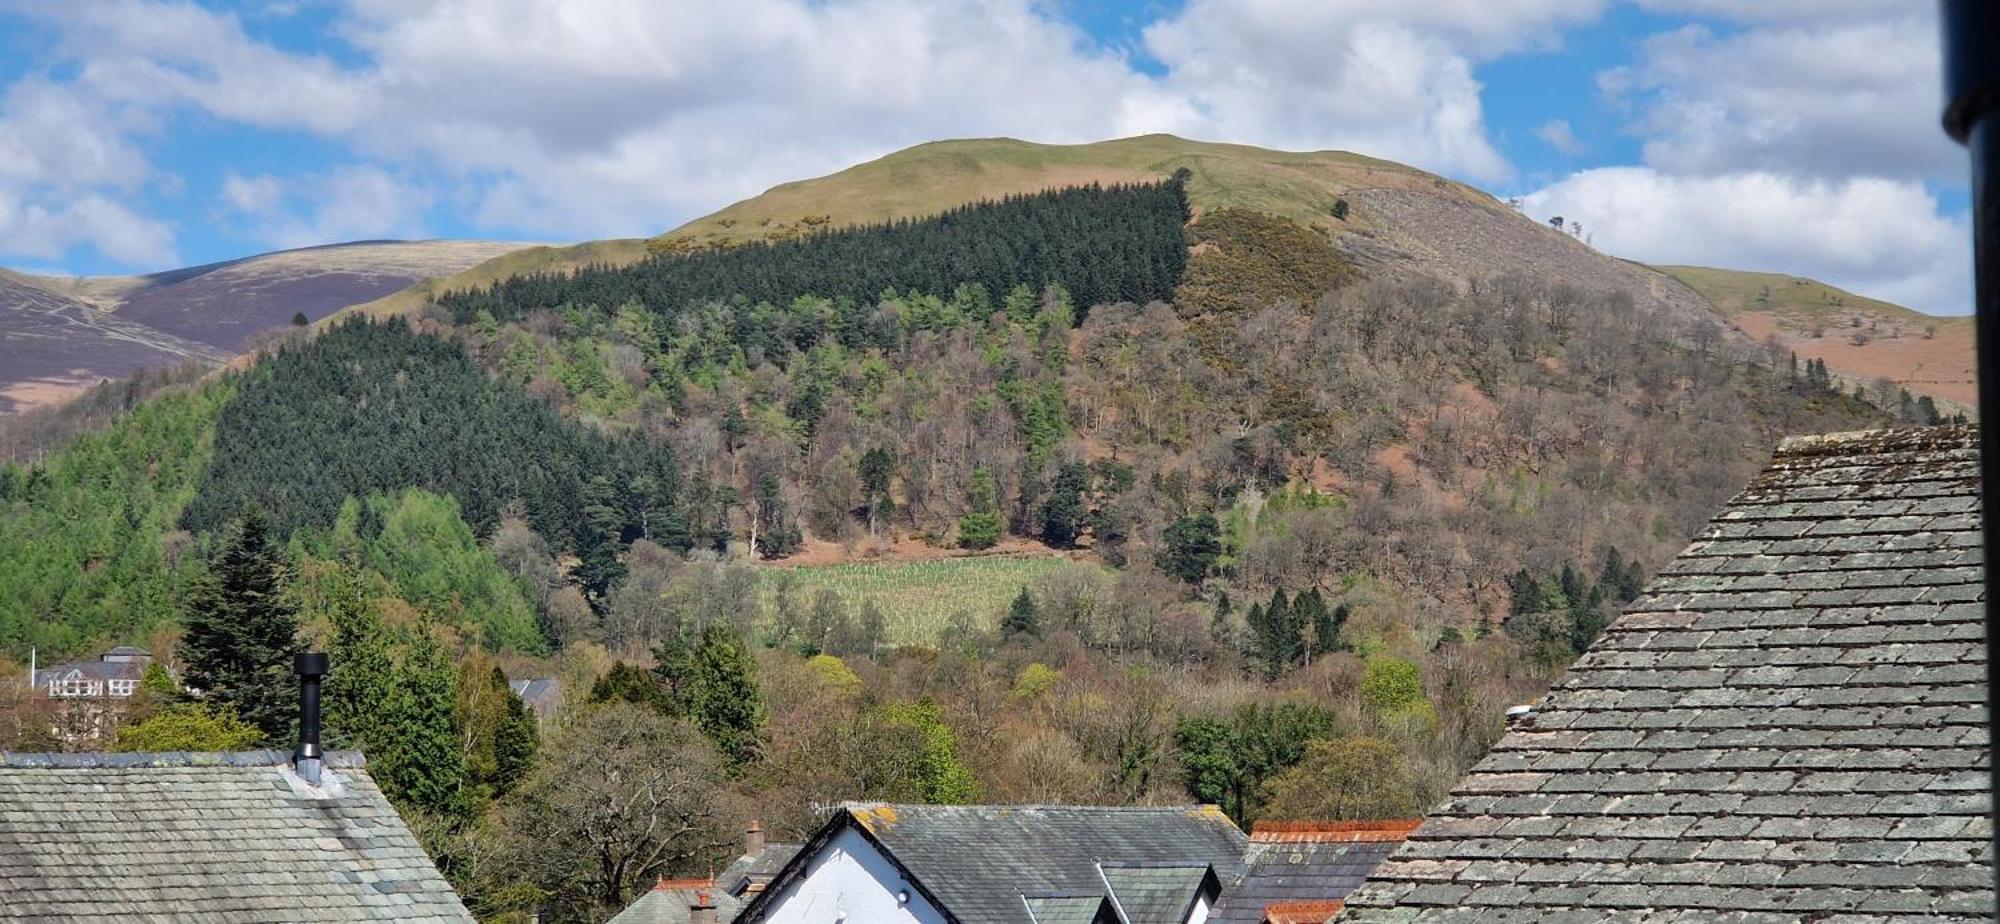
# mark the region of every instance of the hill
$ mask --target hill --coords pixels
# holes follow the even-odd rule
[[[38,279],[0,270],[0,352],[7,360],[0,364],[0,413],[9,413],[62,402],[104,379],[122,378],[142,370],[186,362],[215,363],[228,354],[210,345],[178,337],[119,316],[43,286]]]
[[[1279,217],[1324,234],[1347,263],[1374,274],[1439,276],[1461,282],[1511,275],[1623,293],[1637,304],[1661,307],[1686,322],[1714,317],[1702,298],[1678,280],[1654,269],[1612,258],[1529,219],[1479,189],[1401,164],[1343,151],[1287,152],[1157,134],[1088,144],[1050,145],[1005,138],[950,140],[922,144],[822,177],[786,183],[643,242],[620,240],[519,251],[443,279],[431,280],[355,309],[374,318],[413,311],[440,293],[485,286],[516,274],[600,265],[629,266],[651,253],[787,239],[812,231],[931,216],[969,203],[1083,184],[1115,184],[1166,179],[1182,168],[1190,172],[1185,190],[1197,217],[1235,208]]]
[[[1966,408],[1977,404],[1973,322],[1969,316],[1932,316],[1887,302],[1856,295],[1815,280],[1787,275],[1689,266],[1661,266],[1663,270],[1696,290],[1748,337],[1761,341],[1774,336],[1802,359],[1823,359],[1836,375],[1870,385],[1881,378]]]
[[[525,245],[477,241],[369,241],[292,250],[139,276],[57,277],[0,272],[0,340],[10,361],[0,373],[0,411],[11,412],[59,401],[100,380],[183,361],[219,362],[248,348],[260,333],[289,325],[298,312],[315,321],[344,307],[405,289],[415,280],[452,274]]]

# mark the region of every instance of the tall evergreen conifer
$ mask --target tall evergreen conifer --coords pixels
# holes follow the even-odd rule
[[[189,608],[181,650],[187,685],[205,700],[225,706],[261,731],[267,744],[288,742],[296,723],[298,682],[292,673],[292,657],[298,648],[296,612],[284,593],[289,574],[280,549],[271,542],[264,516],[254,511],[243,519],[223,552],[199,586]]]

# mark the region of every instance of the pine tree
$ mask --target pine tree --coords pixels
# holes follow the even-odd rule
[[[180,651],[187,685],[207,701],[223,705],[262,732],[267,743],[280,744],[289,741],[297,718],[297,681],[292,673],[292,656],[298,648],[296,612],[284,593],[289,574],[280,549],[269,540],[266,519],[254,510],[245,517],[191,601]]]
[[[456,718],[456,673],[450,657],[425,625],[407,651],[381,706],[386,735],[378,760],[371,760],[370,771],[386,794],[401,806],[454,820],[463,817],[470,807],[467,791],[468,776]]]
[[[756,678],[755,663],[737,631],[729,625],[717,624],[707,627],[694,654],[687,699],[687,713],[732,764],[740,768],[761,754],[766,712]]]
[[[1074,547],[1087,513],[1083,495],[1088,489],[1089,468],[1081,463],[1069,463],[1061,466],[1051,486],[1050,495],[1042,509],[1041,535],[1045,543],[1058,548]]]
[[[1003,636],[1022,636],[1039,637],[1041,630],[1041,619],[1038,607],[1028,592],[1027,587],[1023,585],[1012,602],[1001,626]]]
[[[1162,537],[1164,548],[1158,560],[1160,570],[1190,584],[1200,584],[1220,555],[1221,549],[1218,524],[1212,514],[1202,513],[1198,515],[1180,517],[1164,531]]]

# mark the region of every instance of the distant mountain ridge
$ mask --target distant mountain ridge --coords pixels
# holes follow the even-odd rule
[[[0,397],[0,413],[57,402],[101,380],[186,361],[219,363],[246,349],[260,332],[290,324],[296,313],[314,321],[350,305],[402,290],[418,279],[448,275],[527,245],[502,242],[441,240],[437,241],[365,241],[289,250],[145,275],[98,277],[55,277],[0,271]]]

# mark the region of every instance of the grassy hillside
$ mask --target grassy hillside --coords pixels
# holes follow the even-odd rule
[[[1400,164],[1341,151],[1291,153],[1241,145],[1208,143],[1159,134],[1087,144],[1047,145],[1007,138],[951,140],[922,144],[827,176],[788,183],[689,223],[655,239],[656,246],[674,242],[731,242],[760,239],[812,217],[834,227],[932,215],[968,202],[1073,185],[1161,180],[1184,168],[1192,173],[1187,192],[1198,212],[1234,206],[1279,215],[1313,227],[1336,228],[1346,224],[1333,217],[1334,203],[1352,188],[1432,189],[1454,197],[1494,204],[1489,195]]]
[[[1976,403],[1973,324],[1970,316],[1940,317],[1859,295],[1810,279],[1788,275],[1687,266],[1662,266],[1665,271],[1702,294],[1736,327],[1758,341],[1774,335],[1802,358],[1823,358],[1837,375],[1867,384],[1883,377],[1917,392],[1969,407]]]

